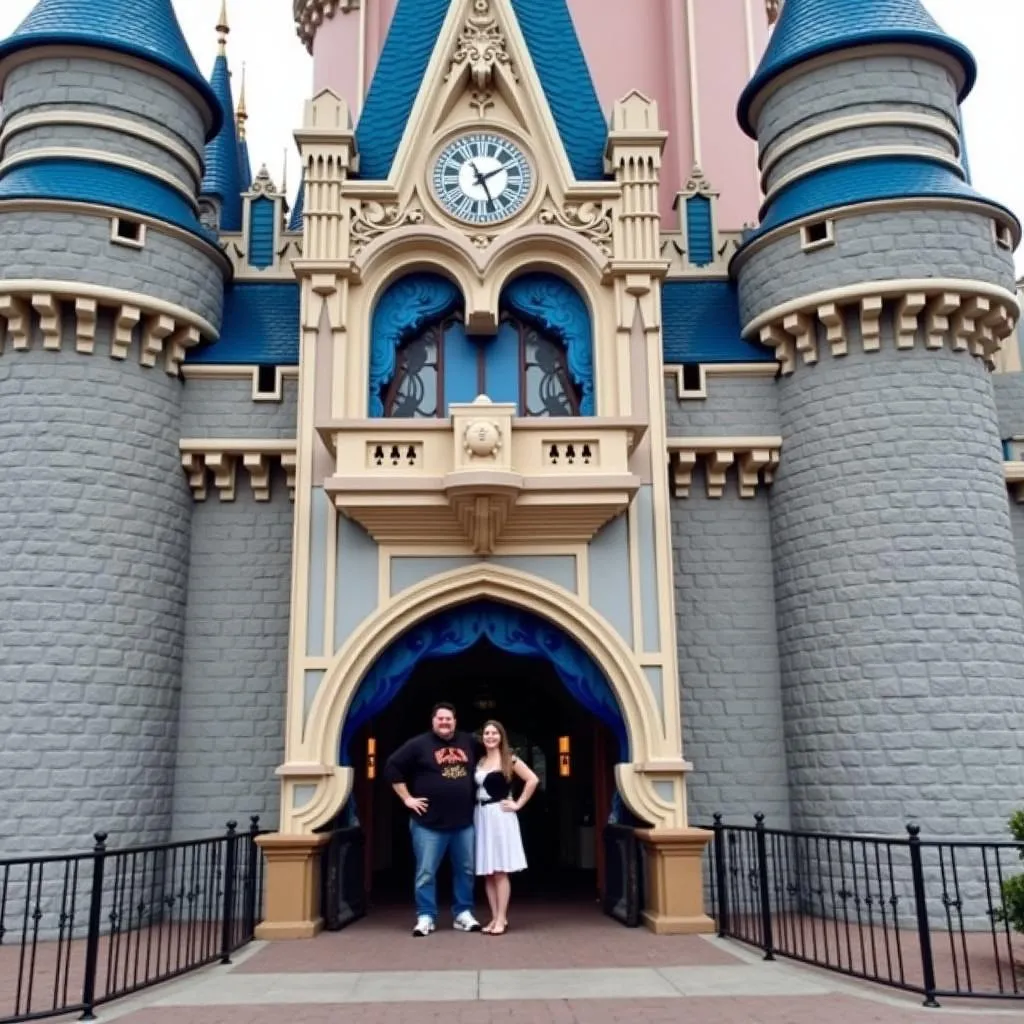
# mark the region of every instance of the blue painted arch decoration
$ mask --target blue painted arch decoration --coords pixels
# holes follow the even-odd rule
[[[452,608],[419,622],[390,645],[361,680],[347,713],[340,740],[340,765],[351,765],[351,741],[362,726],[384,711],[402,689],[416,668],[426,659],[456,656],[485,639],[506,654],[545,658],[552,666],[570,695],[611,730],[617,739],[620,761],[629,761],[629,742],[624,718],[606,677],[590,655],[575,640],[558,627],[532,612],[494,601],[475,601]]]

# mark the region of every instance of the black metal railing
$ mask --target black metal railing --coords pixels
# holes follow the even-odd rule
[[[926,1006],[937,1006],[940,997],[1024,1000],[1024,935],[1014,933],[1003,906],[1004,883],[1024,869],[1024,843],[922,839],[918,825],[908,825],[906,837],[826,834],[769,829],[759,813],[752,827],[727,824],[715,814],[708,858],[707,893],[718,934],[745,942],[764,951],[766,961],[782,956],[865,980],[920,994]]]
[[[641,851],[634,827],[609,823],[604,826],[603,839],[605,852],[605,883],[602,903],[604,912],[628,927],[636,927],[640,925],[642,905]]]
[[[323,848],[321,856],[321,910],[326,931],[337,931],[358,920],[365,915],[367,908],[367,896],[365,880],[365,836],[360,826],[334,828],[329,834],[330,838]]]
[[[260,819],[252,817],[249,832],[238,833],[236,822],[229,822],[225,835],[200,840],[116,849],[108,849],[106,833],[96,833],[93,851],[86,853],[0,860],[0,1024],[10,1024],[72,1013],[91,1021],[100,1005],[216,961],[228,963],[233,952],[251,940],[262,911],[263,862],[256,841]]]

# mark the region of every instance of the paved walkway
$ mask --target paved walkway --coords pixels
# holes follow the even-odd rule
[[[757,952],[707,936],[658,937],[644,930],[627,930],[588,908],[521,908],[513,930],[501,938],[456,933],[446,928],[424,940],[411,938],[407,913],[381,912],[345,930],[308,941],[249,945],[230,967],[214,967],[105,1008],[99,1018],[129,1024],[322,1024],[340,1020],[360,1024],[672,1024],[682,1020],[699,1024],[913,1024],[945,1018],[960,1024],[991,1024],[1024,1019],[1024,1008],[981,1008],[950,1004],[939,1011],[921,1009],[919,999],[845,981],[840,977],[787,962],[764,963]]]

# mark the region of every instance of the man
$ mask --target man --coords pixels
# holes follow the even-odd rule
[[[417,916],[412,935],[423,938],[435,930],[437,914],[436,874],[446,852],[452,867],[454,929],[466,932],[479,931],[481,927],[472,913],[474,898],[474,840],[473,817],[476,802],[474,772],[482,747],[471,735],[457,732],[455,710],[450,704],[442,703],[434,706],[430,731],[410,739],[391,755],[385,766],[385,777],[410,812],[410,828],[415,859],[414,890]]]

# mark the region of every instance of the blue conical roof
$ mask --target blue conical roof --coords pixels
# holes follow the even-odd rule
[[[241,197],[242,190],[239,143],[237,136],[229,68],[226,56],[220,53],[216,58],[211,79],[211,86],[221,108],[223,116],[222,126],[214,139],[207,144],[205,152],[206,169],[200,192],[201,196],[216,196],[221,202],[220,228],[225,231],[241,231],[242,202]]]
[[[738,115],[741,127],[750,137],[757,137],[750,119],[751,106],[758,95],[771,81],[794,66],[827,53],[858,46],[892,44],[912,44],[928,46],[949,54],[956,60],[962,71],[959,99],[963,100],[970,91],[976,78],[976,64],[970,51],[961,43],[947,35],[927,12],[920,0],[786,0],[760,65],[740,97]]]
[[[80,45],[116,51],[148,61],[173,72],[199,92],[208,107],[207,139],[214,138],[222,124],[221,107],[209,84],[199,71],[176,17],[171,0],[40,0],[12,35],[0,43],[0,59],[26,48],[47,45]]]

